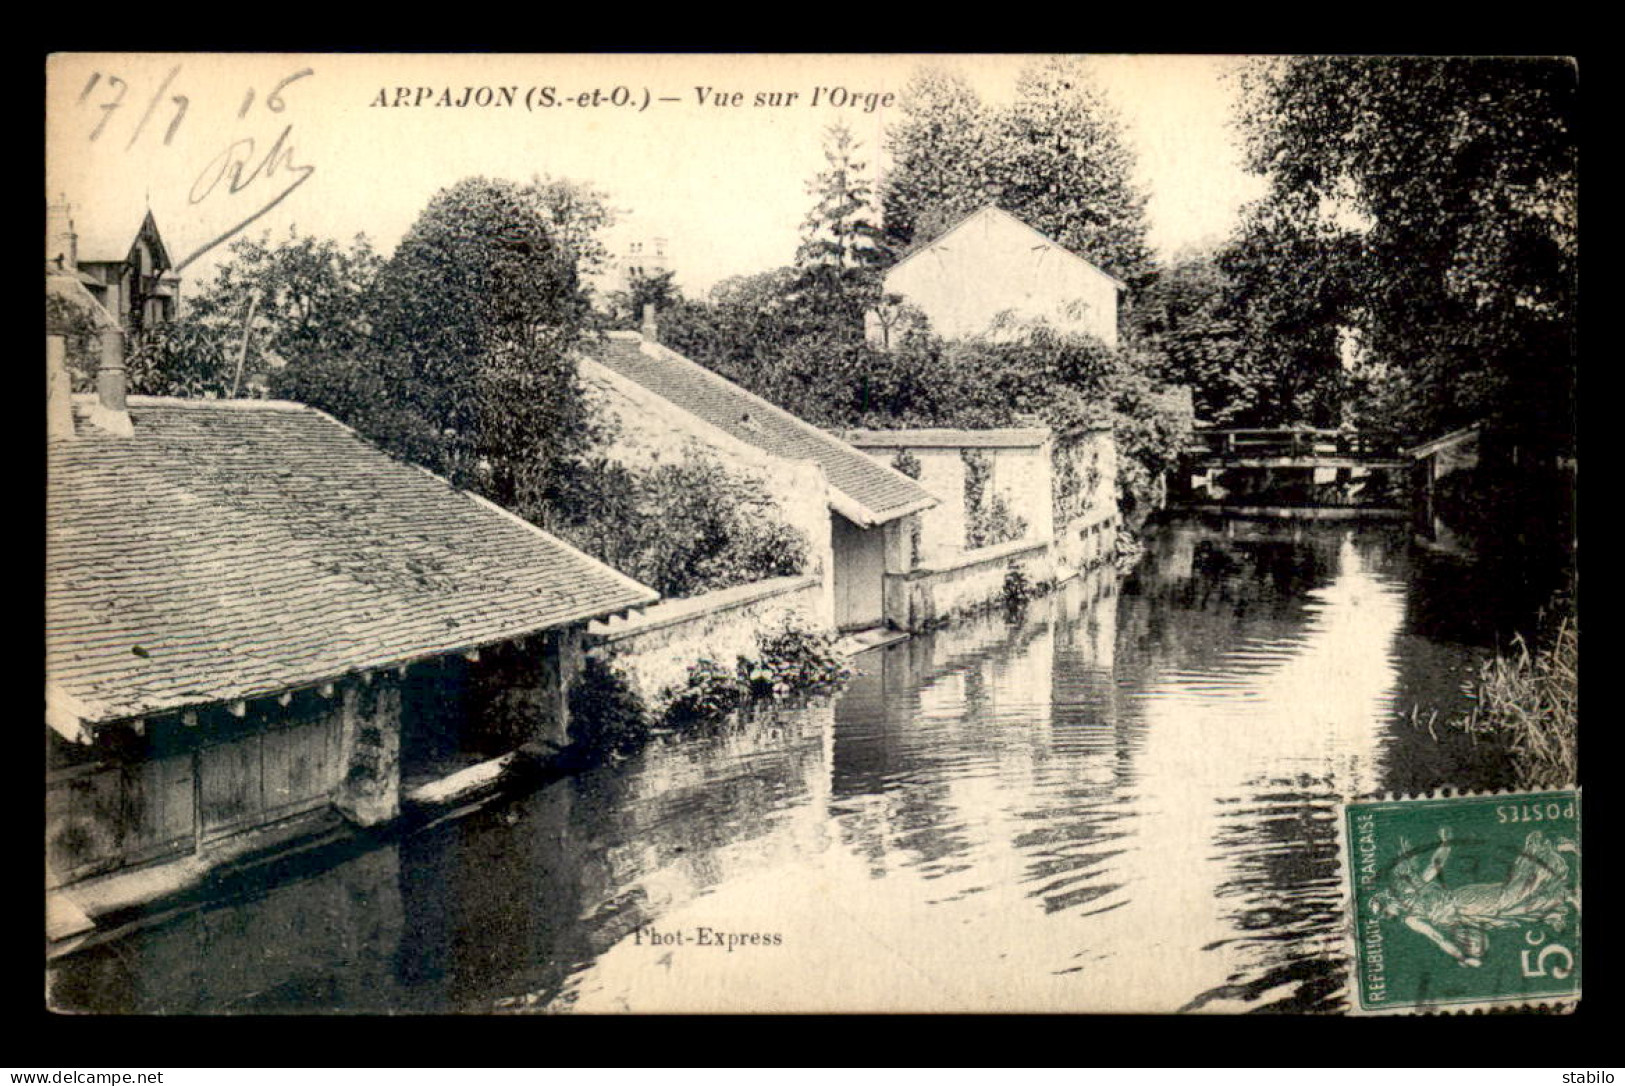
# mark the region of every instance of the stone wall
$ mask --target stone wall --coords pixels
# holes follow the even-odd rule
[[[779,578],[711,593],[690,599],[664,602],[631,617],[590,624],[588,632],[588,653],[611,662],[625,673],[633,688],[657,715],[665,709],[664,690],[685,683],[690,665],[703,657],[731,667],[740,655],[755,655],[758,635],[780,627],[791,618],[802,625],[825,629],[831,628],[825,612],[827,589],[824,577],[807,576]]]
[[[1048,442],[1041,446],[984,449],[992,458],[991,491],[1004,497],[1011,511],[1025,520],[1027,527],[1023,538],[1033,540],[1051,538],[1054,529],[1051,448]]]
[[[1118,509],[1117,462],[1118,454],[1115,440],[1109,430],[1096,430],[1057,441],[1053,455],[1055,470],[1055,561],[1062,570],[1078,573],[1112,557],[1120,524]]]
[[[902,628],[917,631],[1002,601],[1006,576],[1011,567],[1020,567],[1032,585],[1055,580],[1056,573],[1048,540],[1027,540],[1007,543],[932,562],[925,562],[907,574],[887,574],[885,587],[887,615]]]
[[[920,556],[923,561],[947,561],[965,551],[969,525],[965,490],[967,473],[966,449],[953,446],[908,444],[899,432],[897,444],[858,446],[868,456],[893,468],[904,451],[919,464],[918,483],[941,503],[920,513]],[[982,504],[987,508],[995,495],[1002,498],[1010,512],[1024,520],[1026,540],[1048,539],[1053,532],[1052,473],[1047,442],[1041,445],[971,448],[970,455],[985,457],[990,468]]]
[[[919,482],[928,492],[939,499],[940,504],[921,512],[920,559],[925,560],[944,559],[963,550],[967,532],[964,493],[966,466],[958,448],[916,448],[908,450],[920,464]],[[864,449],[867,454],[888,464],[893,464],[900,449]]]

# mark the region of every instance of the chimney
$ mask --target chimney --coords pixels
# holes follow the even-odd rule
[[[89,414],[88,421],[105,432],[120,437],[133,437],[133,425],[129,415],[126,396],[127,388],[123,332],[116,327],[104,326],[100,333],[100,357],[96,380],[96,401]]]
[[[645,342],[658,345],[659,339],[656,306],[651,303],[645,303],[642,308],[641,333]]]
[[[77,247],[77,237],[71,215],[71,205],[66,202],[47,206],[46,263],[61,270],[71,272],[77,269],[78,260]]]
[[[47,425],[48,439],[72,438],[75,434],[71,398],[71,382],[66,363],[66,338],[60,335],[47,335]]]
[[[984,188],[988,198],[989,203],[996,206],[1003,195],[1005,190],[1005,186],[1002,182],[996,181],[989,181],[984,184]]]

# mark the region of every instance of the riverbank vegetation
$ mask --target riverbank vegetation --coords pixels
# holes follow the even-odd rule
[[[759,633],[755,652],[730,664],[705,657],[693,662],[682,682],[661,690],[652,705],[638,694],[627,676],[611,660],[588,655],[581,673],[569,692],[572,734],[577,736],[573,760],[583,764],[630,755],[662,731],[688,732],[716,725],[751,704],[780,701],[801,695],[836,690],[852,676],[846,657],[836,649],[836,637],[787,618],[780,626]]]
[[[1516,787],[1531,790],[1571,787],[1577,785],[1578,749],[1578,622],[1572,608],[1557,606],[1533,652],[1521,634],[1515,636],[1512,647],[1483,664],[1473,686],[1477,703],[1471,713],[1454,723],[1457,728],[1503,748],[1514,773]]]
[[[672,600],[803,571],[809,558],[807,538],[781,520],[779,512],[754,481],[727,469],[712,456],[692,451],[674,462],[635,467],[598,455],[575,465],[557,500],[547,512],[545,526],[571,543]]]
[[[691,666],[684,684],[663,690],[660,698],[666,706],[663,723],[685,730],[717,722],[753,700],[778,700],[800,693],[834,690],[852,675],[845,656],[836,649],[836,637],[788,619],[782,626],[759,635],[755,655],[738,657],[732,666],[705,658]]]

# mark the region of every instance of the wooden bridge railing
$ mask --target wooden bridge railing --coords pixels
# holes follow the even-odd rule
[[[1267,457],[1288,457],[1309,459],[1324,457],[1391,460],[1399,458],[1404,444],[1400,435],[1386,432],[1303,429],[1228,429],[1195,431],[1186,451],[1189,456],[1224,458]]]

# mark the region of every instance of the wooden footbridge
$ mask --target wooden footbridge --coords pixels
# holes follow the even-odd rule
[[[1192,471],[1232,469],[1375,469],[1397,470],[1409,467],[1413,460],[1403,452],[1408,444],[1400,435],[1381,432],[1297,428],[1197,430],[1185,451],[1185,462]]]
[[[1301,428],[1268,429],[1204,429],[1195,431],[1181,458],[1181,470],[1169,495],[1177,504],[1243,515],[1304,516],[1403,515],[1405,485],[1414,462],[1401,435],[1379,432]]]

